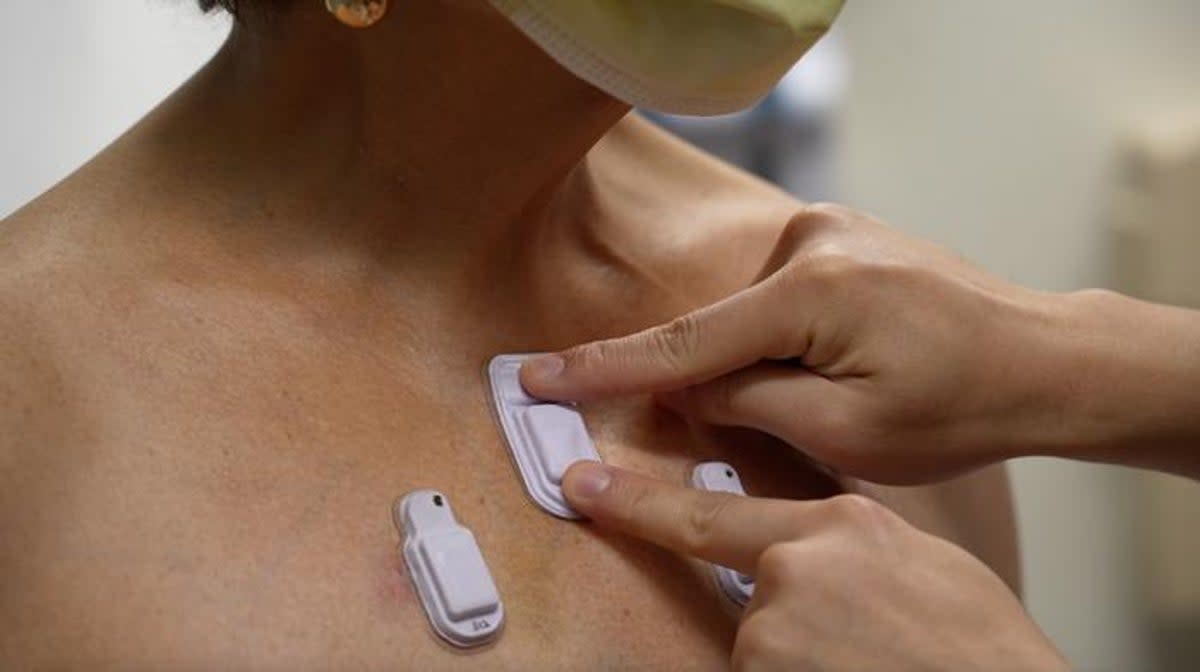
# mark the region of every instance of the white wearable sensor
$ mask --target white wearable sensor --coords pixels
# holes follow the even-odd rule
[[[396,504],[393,511],[395,522],[404,537],[403,556],[421,602],[435,632],[454,647],[466,648],[485,644],[497,636],[504,622],[504,609],[496,587],[473,534],[457,522],[445,496],[434,490],[418,490],[410,493]]]
[[[723,492],[745,496],[745,492],[737,473],[732,466],[724,462],[713,461],[698,464],[693,470],[690,483],[697,489],[714,492]],[[754,593],[754,578],[727,567],[712,564],[714,577],[720,590],[727,598],[742,608],[748,603]]]
[[[602,461],[574,404],[543,401],[529,396],[519,382],[519,370],[522,362],[534,355],[528,354],[506,354],[493,357],[487,368],[493,405],[508,446],[529,495],[538,506],[550,514],[567,519],[582,518],[566,502],[561,490],[563,475],[571,465],[580,460]]]

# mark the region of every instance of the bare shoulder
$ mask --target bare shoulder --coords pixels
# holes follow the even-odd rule
[[[705,153],[636,115],[630,115],[599,143],[592,159],[621,166],[617,169],[599,171],[606,200],[637,211],[619,218],[637,231],[637,253],[648,256],[647,262],[667,273],[697,301],[704,304],[748,286],[756,279],[790,219],[807,205],[773,185]]]
[[[0,223],[0,365],[0,504],[0,528],[5,529],[4,551],[0,549],[0,572],[15,589],[0,592],[0,614],[25,614],[0,635],[0,649],[19,656],[36,648],[34,632],[56,608],[45,604],[46,594],[61,598],[70,592],[47,593],[46,579],[69,553],[64,553],[63,531],[70,529],[71,508],[84,488],[80,476],[95,470],[96,412],[100,396],[79,385],[79,364],[94,354],[90,332],[96,327],[80,307],[96,302],[95,293],[102,291],[92,269],[102,264],[88,261],[88,240],[82,237],[66,200],[52,192]]]
[[[73,343],[79,343],[86,328],[82,323],[73,330],[64,328],[79,303],[85,301],[89,286],[95,286],[86,276],[86,243],[72,235],[69,209],[52,192],[0,222],[0,332],[0,413],[0,478],[6,481],[27,476],[28,461],[59,442],[70,425],[66,418],[71,402],[67,384],[71,377],[60,354]],[[0,491],[11,493],[17,489],[0,486]]]

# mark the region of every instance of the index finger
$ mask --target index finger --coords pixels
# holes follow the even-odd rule
[[[557,353],[531,358],[521,367],[521,383],[531,395],[544,399],[582,401],[623,394],[675,390],[706,381],[765,359],[796,356],[803,353],[787,352],[795,340],[786,311],[780,311],[781,294],[774,291],[776,283],[769,279],[717,302],[664,324],[628,336],[589,343]]]
[[[797,539],[814,532],[821,519],[815,513],[817,502],[753,498],[733,494],[704,491],[664,482],[587,460],[572,466],[564,476],[563,491],[572,507],[601,525],[681,553],[753,575],[760,555],[771,545]]]

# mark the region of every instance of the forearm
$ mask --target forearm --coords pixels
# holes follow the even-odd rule
[[[1108,292],[1090,291],[1064,296],[1067,330],[1064,340],[1062,375],[1056,382],[1058,394],[1064,395],[1066,422],[1074,438],[1063,442],[1051,453],[1070,458],[1116,463],[1165,471],[1200,479],[1200,312],[1144,302]]]

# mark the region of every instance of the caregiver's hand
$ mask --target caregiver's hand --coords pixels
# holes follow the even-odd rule
[[[596,463],[582,461],[567,472],[563,489],[572,506],[602,526],[638,537],[674,551],[730,567],[756,576],[755,594],[742,617],[732,655],[734,670],[1006,670],[1062,670],[1068,667],[1003,582],[980,562],[959,547],[915,529],[881,505],[858,495],[843,495],[826,500],[806,501],[758,499],[706,492],[665,483]]]
[[[553,399],[586,400],[617,394],[652,392],[682,414],[713,424],[745,426],[771,433],[843,472],[881,482],[917,482],[945,477],[980,465],[1020,455],[1045,454],[1134,463],[1187,473],[1200,473],[1200,424],[1192,391],[1200,382],[1200,322],[1194,312],[1152,305],[1105,292],[1054,294],[1032,291],[989,276],[940,248],[907,237],[866,216],[836,205],[811,206],[790,221],[759,280],[747,289],[669,323],[626,337],[583,345],[525,364],[521,381],[533,395]]]

